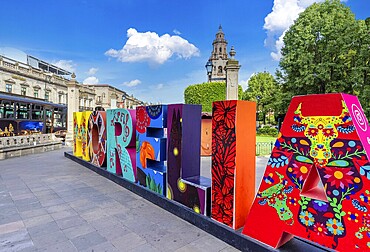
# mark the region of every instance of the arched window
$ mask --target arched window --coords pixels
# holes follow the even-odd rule
[[[219,50],[220,53],[222,53],[222,47],[220,47]]]
[[[222,74],[222,66],[219,66],[218,69],[218,73],[221,74]]]

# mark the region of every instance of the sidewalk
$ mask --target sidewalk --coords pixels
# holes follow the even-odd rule
[[[64,157],[63,153],[70,149],[62,148],[61,150],[9,159],[0,162],[0,251],[95,251],[192,251],[239,251],[229,245],[121,187],[101,176]]]

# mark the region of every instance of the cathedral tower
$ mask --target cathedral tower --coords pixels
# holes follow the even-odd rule
[[[228,59],[227,50],[227,42],[225,39],[225,35],[222,29],[222,27],[220,24],[218,32],[216,33],[216,37],[212,44],[213,45],[213,49],[210,59],[209,57],[208,65],[210,61],[212,65],[212,70],[210,74],[210,79],[208,79],[212,82],[221,81],[226,81],[226,74],[225,69],[226,63]]]

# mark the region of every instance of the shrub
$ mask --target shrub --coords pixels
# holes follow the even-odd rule
[[[225,100],[226,96],[226,82],[211,82],[209,83],[195,84],[187,87],[184,92],[184,98],[186,104],[202,104],[202,112],[212,112],[212,102],[217,101]],[[241,86],[239,84],[238,91],[239,99],[242,99],[243,91]]]
[[[278,130],[277,129],[273,127],[265,126],[265,127],[258,129],[258,130],[257,134],[260,135],[264,135],[273,136],[273,137],[277,136],[278,132]]]

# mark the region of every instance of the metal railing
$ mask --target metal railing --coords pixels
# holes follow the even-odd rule
[[[50,134],[43,134],[23,135],[19,136],[1,137],[0,140],[0,149],[19,146],[35,145],[54,141],[54,134],[48,133]]]
[[[271,154],[272,150],[274,146],[274,142],[257,142],[256,145],[256,155],[259,156],[263,155],[267,155]]]

